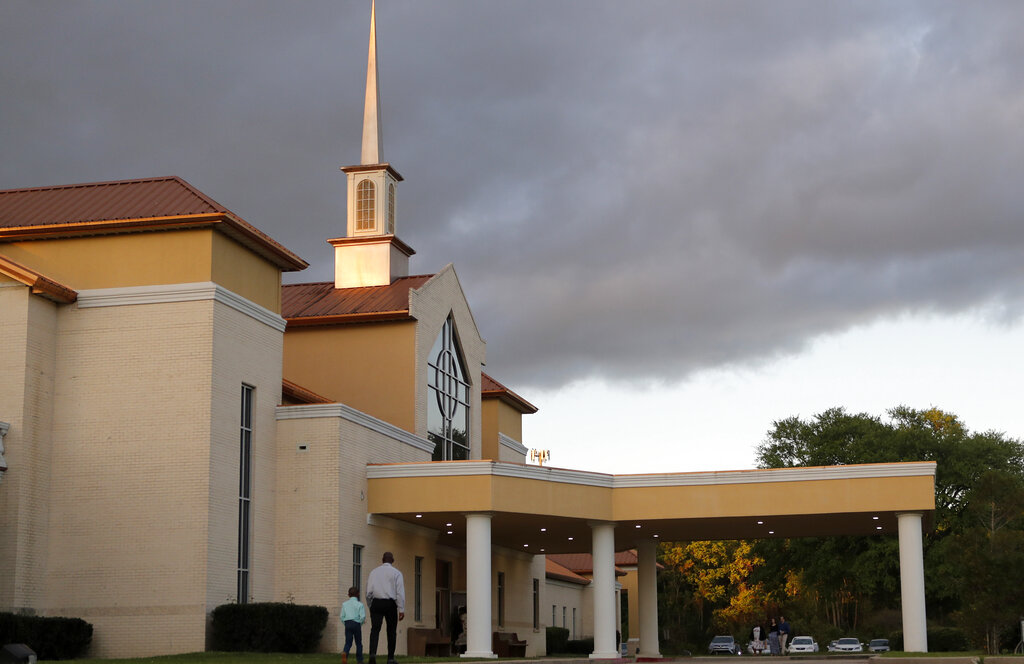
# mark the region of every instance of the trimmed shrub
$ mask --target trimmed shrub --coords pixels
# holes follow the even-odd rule
[[[594,640],[591,636],[591,638],[576,640],[569,640],[567,643],[567,648],[566,652],[570,654],[575,654],[588,655],[594,651]]]
[[[212,645],[215,650],[251,652],[282,652],[293,653],[312,652],[317,648],[328,619],[328,612],[326,607],[283,603],[260,603],[238,604],[231,603],[216,607],[212,613]]]
[[[560,627],[550,626],[546,628],[546,652],[549,654],[563,654],[568,652],[567,646],[569,635],[569,629]]]
[[[0,613],[0,643],[23,643],[31,648],[36,654],[39,660],[51,660],[74,659],[84,654],[92,640],[93,626],[80,618],[30,616],[10,613]]]
[[[962,652],[971,650],[970,641],[963,629],[955,627],[928,627],[927,632],[927,643],[929,652]],[[895,631],[890,636],[890,647],[894,650],[904,650],[903,631]]]

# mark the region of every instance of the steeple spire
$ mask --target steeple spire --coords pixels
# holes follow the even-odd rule
[[[416,252],[396,236],[396,187],[403,178],[390,164],[382,160],[382,147],[376,47],[375,3],[372,2],[362,141],[361,164],[340,168],[347,175],[347,237],[327,240],[335,249],[335,288],[346,288],[388,285],[398,278],[408,276],[409,257]]]
[[[365,98],[361,159],[361,165],[377,164],[382,163],[382,144],[380,106],[376,50],[375,2],[371,1],[371,17]]]

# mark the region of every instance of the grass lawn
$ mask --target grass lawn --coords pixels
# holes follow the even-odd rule
[[[204,652],[185,654],[125,659],[87,659],[65,660],[68,664],[340,664],[341,660],[340,654],[324,653],[299,654],[267,653]],[[396,659],[401,664],[435,664],[441,662],[451,662],[454,658],[411,657],[400,656]],[[350,664],[356,664],[355,653],[351,652],[349,658]],[[377,656],[378,664],[386,663],[386,657]],[[470,659],[461,661],[476,661]]]

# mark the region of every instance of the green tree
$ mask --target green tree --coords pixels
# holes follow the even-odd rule
[[[999,654],[999,634],[1024,613],[1024,487],[1022,476],[1002,471],[991,471],[984,474],[967,494],[963,529],[948,540],[949,557],[959,568],[958,587],[963,604],[962,621],[976,641],[984,643],[988,653]]]
[[[840,408],[829,409],[807,420],[794,417],[776,421],[757,453],[758,466],[766,468],[913,461],[937,461],[934,529],[925,537],[925,566],[929,616],[943,617],[960,608],[964,587],[958,567],[966,563],[951,554],[950,537],[967,531],[969,497],[987,471],[995,470],[1020,478],[1024,461],[1024,444],[997,432],[972,433],[953,415],[937,409],[917,410],[902,406],[890,410],[886,419],[865,413],[851,414]],[[766,559],[765,569],[790,569],[798,572],[809,592],[816,595],[818,608],[832,625],[856,627],[865,601],[876,607],[895,607],[899,602],[898,545],[892,537],[798,539],[783,543],[759,542],[756,551]]]

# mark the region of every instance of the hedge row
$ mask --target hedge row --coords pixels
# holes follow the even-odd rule
[[[560,627],[548,626],[546,629],[546,652],[550,655],[568,653],[567,646],[570,633],[569,629]]]
[[[0,644],[22,643],[33,649],[39,660],[51,660],[74,659],[84,654],[92,639],[93,627],[90,623],[78,618],[32,616],[9,613],[0,613]]]
[[[215,650],[225,651],[302,653],[315,651],[319,643],[328,618],[328,612],[325,607],[282,603],[260,603],[238,604],[231,603],[216,607],[212,613],[212,645]]]

